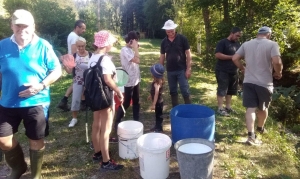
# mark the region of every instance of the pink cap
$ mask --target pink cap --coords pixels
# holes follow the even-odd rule
[[[102,30],[100,31],[96,33],[95,32],[94,39],[94,45],[98,47],[98,48],[102,48],[112,44],[117,40],[111,33],[105,30]]]

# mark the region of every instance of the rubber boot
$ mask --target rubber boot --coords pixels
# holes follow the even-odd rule
[[[10,176],[7,178],[10,179],[18,179],[25,173],[27,169],[27,165],[24,158],[24,154],[21,147],[18,142],[16,147],[9,151],[3,151],[5,155],[5,159],[7,164],[12,170]]]
[[[139,121],[139,117],[140,113],[139,115],[140,111],[140,104],[136,104],[138,105],[134,105],[132,106],[133,114],[133,118],[135,121]]]
[[[178,105],[178,95],[171,95],[172,108],[173,107],[174,107]]]
[[[191,104],[191,101],[189,96],[185,97],[183,97],[185,104]]]
[[[31,175],[33,179],[41,179],[41,171],[42,163],[43,161],[44,149],[38,150],[31,150],[30,148],[30,157],[31,171]]]

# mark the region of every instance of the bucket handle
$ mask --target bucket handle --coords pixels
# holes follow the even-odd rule
[[[120,140],[120,137],[119,139],[119,144],[123,145],[123,146],[132,151],[132,152],[135,156],[135,158],[139,158],[138,157],[135,151],[134,151],[130,148],[128,147],[123,143],[120,141],[129,141],[127,140]],[[133,139],[128,139],[131,140]]]

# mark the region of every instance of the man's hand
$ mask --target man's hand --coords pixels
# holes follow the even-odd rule
[[[278,80],[282,78],[282,72],[279,73],[275,72],[274,71],[273,76],[274,78]]]
[[[22,86],[29,87],[27,89],[22,91],[19,93],[19,97],[23,98],[27,98],[35,95],[40,92],[43,88],[43,85],[41,83],[37,83],[35,84],[25,84]]]
[[[185,73],[186,78],[189,79],[191,76],[191,69],[187,69]]]

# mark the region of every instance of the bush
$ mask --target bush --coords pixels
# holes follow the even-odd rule
[[[296,108],[296,104],[294,100],[289,96],[286,97],[282,95],[278,96],[280,97],[275,97],[275,98],[270,107],[270,111],[272,116],[279,121],[291,126],[291,125],[298,124],[300,123],[300,110]]]

